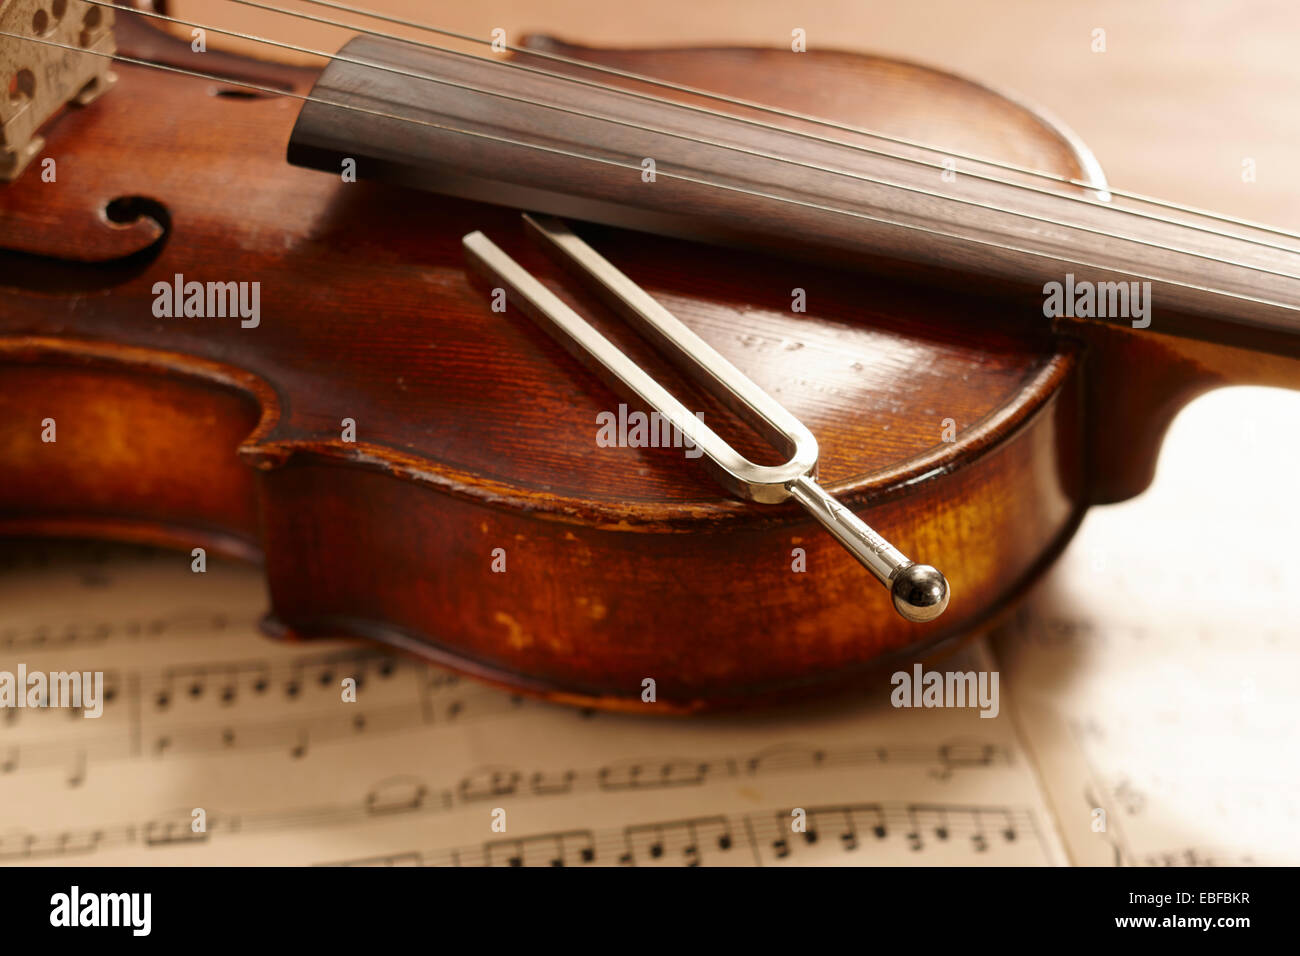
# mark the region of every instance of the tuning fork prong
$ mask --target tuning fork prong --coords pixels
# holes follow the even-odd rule
[[[617,388],[633,394],[693,442],[723,486],[740,497],[762,503],[779,503],[793,498],[891,592],[894,606],[903,617],[914,622],[934,621],[948,605],[949,591],[945,577],[932,566],[915,564],[827,492],[815,481],[819,451],[816,439],[800,421],[556,218],[524,215],[530,231],[685,372],[789,457],[782,465],[757,465],[740,454],[613,344],[484,235],[476,231],[462,238],[469,261],[507,289],[520,308],[573,354]]]

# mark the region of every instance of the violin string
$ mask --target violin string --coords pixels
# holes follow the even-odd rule
[[[186,27],[197,28],[251,42],[450,87],[518,103],[687,141],[767,160],[849,178],[874,185],[1048,225],[1131,243],[1164,252],[1191,257],[1287,279],[1300,280],[1300,275],[1151,240],[1120,234],[1109,230],[1012,209],[992,203],[948,195],[942,192],[893,182],[866,175],[737,145],[724,143],[574,108],[552,104],[509,93],[485,89],[469,84],[341,53],[334,54],[245,32],[209,26],[193,21],[144,10],[128,10],[142,16]],[[499,64],[496,60],[465,54],[457,54],[478,61]],[[114,6],[109,0],[84,0],[93,5]],[[1300,251],[1276,247],[1293,255]],[[1248,242],[1270,243],[1236,237]],[[438,47],[442,52],[457,53]]]
[[[1300,239],[1300,232],[1174,202],[1143,194],[994,159],[953,150],[920,141],[782,108],[552,52],[504,44],[506,50],[699,97],[768,114],[837,130],[1058,183],[1106,193],[1133,201],[1292,239]],[[492,40],[330,0],[298,0],[302,3],[323,7],[486,46],[492,46]],[[318,18],[304,13],[278,9],[252,0],[229,0],[234,2],[421,46],[433,46],[397,35],[365,30],[359,26]],[[943,170],[944,166],[831,139],[826,141],[872,153]],[[963,175],[1024,189],[1037,189],[1027,184],[987,177],[963,170]],[[771,128],[819,139],[824,138],[767,124]],[[1107,203],[1074,196],[1069,197],[1102,206]],[[736,118],[734,114],[709,111],[718,116]],[[1047,194],[1055,196],[1068,195],[1048,189]],[[1181,221],[1160,219],[1182,225]]]
[[[234,3],[265,11],[457,56],[492,63],[512,69],[589,87],[605,92],[615,92],[660,105],[671,102],[678,107],[713,117],[739,122],[743,124],[849,149],[863,153],[944,172],[949,170],[943,164],[920,159],[791,128],[679,101],[669,101],[644,93],[537,68],[519,62],[479,56],[431,43],[411,39],[330,18],[280,8],[255,0],[229,0]],[[1231,238],[1287,253],[1300,252],[1295,247],[1200,225],[1186,221],[1129,208],[1052,188],[1017,182],[964,169],[960,175],[967,178],[1031,192],[1056,199],[1079,203],[1112,212],[1198,231],[1220,238]],[[506,49],[530,55],[543,56],[578,65],[584,65],[583,61],[544,52],[506,45]],[[486,45],[492,42],[426,25],[419,28]],[[611,70],[618,75],[654,83],[660,81],[619,70]],[[706,96],[711,94],[663,81],[661,85]],[[1106,185],[1088,184],[1088,190],[1120,194]],[[1019,170],[1028,175],[1039,175],[1065,182],[1075,181],[1028,170]],[[1300,235],[1264,227],[1251,227],[1290,236],[1300,239]],[[811,120],[803,115],[772,110],[798,120]],[[319,0],[302,0],[328,6],[341,6]],[[956,153],[951,154],[976,162],[986,161]],[[391,19],[379,14],[361,13],[378,19]],[[929,193],[944,199],[953,198],[943,193]],[[862,131],[864,135],[882,138],[879,134]],[[605,69],[602,65],[584,64],[594,69]],[[91,3],[103,3],[105,0],[85,0]],[[398,18],[391,18],[403,23],[414,23]],[[1212,215],[1208,218],[1232,218]],[[826,125],[840,126],[828,121]],[[717,97],[730,102],[728,97]]]
[[[328,107],[426,127],[442,131],[624,169],[640,173],[640,165],[519,140],[475,130],[468,130],[417,118],[323,98],[312,95],[116,53],[89,49],[42,38],[0,30],[0,37],[41,44],[71,52],[101,57],[124,63],[254,91],[270,96],[279,96]],[[793,205],[947,239],[994,248],[1002,251],[1044,259],[1056,263],[1113,273],[1300,314],[1300,307],[1269,299],[1061,256],[1055,254],[910,223],[901,222],[841,208],[666,171],[657,171],[665,178]]]

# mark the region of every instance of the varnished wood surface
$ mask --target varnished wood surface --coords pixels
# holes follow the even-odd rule
[[[463,232],[482,228],[567,297],[550,263],[523,240],[514,213],[291,168],[282,153],[295,112],[291,101],[213,96],[214,84],[165,80],[124,67],[120,89],[96,111],[68,112],[47,135],[72,175],[51,191],[28,177],[0,193],[0,246],[23,254],[0,256],[0,379],[0,456],[9,468],[11,495],[0,503],[0,526],[9,531],[89,532],[263,555],[271,588],[271,629],[286,636],[360,633],[420,652],[472,673],[563,699],[623,706],[654,676],[667,709],[687,710],[776,699],[851,680],[890,655],[962,634],[999,611],[1068,537],[1097,485],[1086,436],[1096,412],[1074,337],[1059,338],[1023,304],[602,229],[583,230],[592,242],[801,417],[823,441],[823,477],[905,552],[944,567],[955,602],[938,627],[909,626],[891,613],[886,593],[794,508],[763,509],[731,501],[671,451],[597,448],[594,416],[618,402],[523,317],[491,313],[486,289],[467,274],[458,243]],[[261,326],[242,330],[235,319],[155,319],[152,284],[178,273],[200,281],[261,281]],[[165,228],[166,238],[83,271],[108,226],[97,212],[115,202]],[[853,121],[875,123],[872,89],[838,104]],[[42,232],[41,270],[22,238],[51,217],[67,228]],[[770,74],[750,95],[797,96],[787,79]],[[52,408],[60,419],[59,445],[34,442]],[[342,417],[356,419],[358,443],[338,441]],[[809,312],[789,312],[792,288],[808,291]],[[806,549],[809,573],[790,572],[792,548]],[[492,549],[506,549],[508,572],[491,573]],[[957,442],[942,442],[944,418],[958,425]]]
[[[213,97],[212,84],[122,68],[122,92],[97,110],[69,113],[52,132],[65,158],[65,188],[37,189],[27,182],[3,194],[0,247],[22,249],[29,224],[62,221],[63,259],[81,259],[82,236],[112,231],[94,207],[139,194],[165,209],[173,229],[154,260],[134,278],[80,296],[22,293],[27,277],[14,268],[6,331],[38,335],[49,331],[40,314],[54,312],[63,335],[209,358],[272,382],[284,408],[257,446],[300,440],[337,446],[343,417],[358,421],[358,444],[434,463],[445,484],[480,483],[543,510],[604,513],[606,520],[648,522],[745,510],[669,450],[601,449],[595,443],[596,415],[617,400],[525,319],[491,312],[488,291],[466,271],[459,238],[477,227],[496,239],[570,301],[602,320],[606,313],[556,277],[555,266],[524,240],[517,213],[354,182],[286,166],[281,151],[294,117],[294,101]],[[1021,419],[1043,405],[1058,377],[1056,347],[1041,318],[998,302],[645,236],[588,229],[586,234],[609,257],[800,417],[822,440],[824,480],[880,490],[954,462],[987,443],[980,426],[992,420]],[[262,326],[244,330],[232,319],[159,319],[152,316],[153,284],[180,273],[188,279],[261,282]],[[672,373],[615,323],[603,325],[669,381]],[[201,110],[205,122],[185,126],[148,122],[148,115],[185,116]],[[808,293],[808,313],[790,311],[795,287]],[[941,441],[946,418],[957,426],[958,442]],[[717,417],[726,414],[696,394],[694,401]]]
[[[8,382],[3,447],[14,479],[3,522],[13,531],[89,529],[185,546],[258,539],[268,569],[275,628],[290,635],[361,633],[413,647],[464,669],[542,692],[609,703],[638,698],[643,677],[661,674],[661,700],[678,710],[786,696],[828,680],[844,682],[888,651],[965,632],[1025,582],[1072,527],[1084,499],[1071,425],[1075,358],[1043,329],[999,303],[783,262],[606,230],[588,232],[591,241],[807,422],[823,441],[825,478],[910,554],[944,563],[959,601],[938,629],[909,626],[893,615],[885,592],[795,509],[734,503],[669,449],[598,449],[594,416],[617,402],[524,317],[490,312],[487,291],[466,273],[458,239],[474,227],[485,230],[558,288],[551,263],[522,240],[515,213],[336,178],[287,166],[281,152],[295,113],[287,100],[213,97],[210,83],[161,80],[124,66],[118,95],[60,120],[50,139],[72,173],[62,189],[35,191],[29,179],[4,192],[3,246],[21,248],[22,224],[51,216],[65,222],[63,259],[81,259],[79,234],[107,228],[87,211],[121,196],[147,196],[171,230],[146,263],[73,295],[29,287],[12,268],[2,317]],[[177,272],[195,280],[261,281],[261,326],[242,330],[234,320],[154,318],[152,284]],[[64,394],[60,444],[31,443],[51,405],[45,394]],[[133,427],[177,451],[173,462],[132,448]],[[806,549],[811,573],[791,572],[792,548]],[[358,443],[338,441],[342,418],[357,420]],[[201,114],[206,122],[183,127],[148,120]],[[809,312],[789,311],[792,288],[807,290]],[[507,552],[507,573],[490,572],[496,547]],[[944,418],[955,420],[958,441],[942,442]],[[140,380],[136,391],[113,391],[123,376]],[[239,444],[251,406],[261,418]],[[178,409],[162,428],[159,405]]]

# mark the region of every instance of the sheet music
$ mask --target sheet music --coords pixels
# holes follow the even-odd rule
[[[1035,758],[1073,861],[1102,865],[1300,864],[1300,737],[1294,684],[1300,671],[1300,567],[1294,559],[1300,524],[1296,495],[1300,458],[1296,443],[1300,394],[1245,388],[1211,394],[1190,406],[1176,422],[1165,443],[1154,488],[1138,500],[1092,511],[1068,551],[996,644],[1026,745]],[[1106,831],[1092,829],[1095,809],[1106,810]]]
[[[1185,865],[1300,862],[1300,749],[1291,682],[1300,670],[1300,577],[1289,550],[1300,529],[1294,495],[1300,396],[1246,388],[1203,399],[1174,424],[1154,489],[1133,503],[1094,510],[1058,565],[998,636],[995,663],[982,641],[935,667],[1001,669],[1002,713],[990,720],[969,709],[894,710],[886,686],[865,687],[846,702],[787,713],[690,719],[590,713],[538,703],[348,641],[275,644],[255,631],[266,604],[258,570],[210,560],[206,574],[191,573],[188,555],[117,546],[10,543],[0,547],[0,668],[104,670],[107,702],[98,720],[67,710],[0,709],[0,862],[11,864],[681,865],[990,864]],[[345,676],[357,681],[356,703],[340,700]]]
[[[1061,864],[1067,860],[1009,717],[980,718],[976,710],[894,710],[886,681],[843,703],[790,714],[687,719],[592,713],[538,703],[350,642],[275,644],[254,631],[265,605],[258,570],[211,561],[205,574],[191,573],[189,556],[141,549],[40,544],[6,548],[0,583],[0,668],[105,670],[107,702],[98,720],[62,709],[0,711],[0,862],[13,864],[700,865],[863,864]],[[345,676],[359,684],[355,704],[340,699]],[[504,811],[504,831],[492,828],[496,811]],[[978,644],[965,652],[968,659],[987,653]]]

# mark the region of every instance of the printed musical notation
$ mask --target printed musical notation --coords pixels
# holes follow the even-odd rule
[[[0,710],[0,864],[255,864],[573,866],[1048,864],[1196,866],[1300,863],[1300,717],[1291,703],[1300,647],[1300,588],[1192,587],[1166,559],[1171,540],[1180,548],[1188,505],[1184,494],[1093,513],[1059,565],[996,639],[997,662],[976,642],[956,669],[1000,669],[1003,709],[995,720],[958,710],[892,710],[883,695],[785,714],[677,721],[553,708],[346,642],[279,645],[255,633],[265,602],[258,571],[209,560],[207,575],[192,575],[187,556],[142,549],[49,545],[0,547],[0,668],[104,670],[104,717],[86,720],[77,710]],[[1297,572],[1283,549],[1300,534],[1300,517],[1269,514],[1256,518],[1267,537],[1243,543],[1231,571],[1246,584]],[[1235,498],[1230,513],[1196,531],[1240,538],[1247,502],[1282,499],[1278,490]],[[1165,451],[1175,471],[1230,486],[1232,477],[1183,461],[1176,424]],[[1267,611],[1248,619],[1236,595]],[[357,700],[344,703],[340,685],[350,677]]]
[[[103,715],[82,733],[81,710],[5,710],[0,727],[23,724],[22,743],[11,743],[1,752],[0,775],[30,769],[66,768],[69,787],[84,782],[86,763],[256,749],[277,750],[301,759],[313,745],[428,726],[502,717],[534,705],[523,698],[499,692],[449,674],[368,650],[295,655],[280,661],[256,660],[193,663],[185,666],[106,673]],[[782,745],[744,759],[749,770],[810,769],[869,763],[925,763],[935,777],[946,778],[959,769],[1009,763],[1012,758],[1005,746],[958,740],[931,745],[885,745],[826,750],[794,744]],[[650,768],[635,760],[600,769],[603,789],[652,787],[666,780],[685,784],[719,772],[719,762],[681,757]],[[340,709],[339,681],[351,677],[360,696],[376,696],[383,702]],[[572,718],[590,720],[593,715],[573,710]],[[364,694],[370,682],[381,685],[374,695]]]
[[[488,802],[578,795],[588,793],[613,795],[685,787],[701,788],[731,779],[751,778],[764,774],[799,774],[822,768],[860,768],[883,763],[926,765],[939,779],[947,779],[955,767],[1010,766],[1011,754],[998,745],[942,744],[932,746],[816,748],[785,744],[752,754],[718,757],[624,760],[597,768],[524,771],[503,767],[478,768],[462,776],[453,785],[439,788],[411,774],[380,781],[353,805],[327,805],[229,815],[208,809],[202,840],[219,839],[224,835],[293,828],[297,826],[333,826],[353,824],[384,815],[444,813]],[[134,845],[153,846],[197,838],[189,832],[189,812],[175,817],[38,834],[15,828],[0,833],[0,861],[74,856],[108,848]]]
[[[1191,405],[1167,436],[1156,484],[1142,499],[1091,512],[1069,550],[996,640],[1024,743],[1039,771],[1073,861],[1099,865],[1202,866],[1229,864],[1300,865],[1300,716],[1296,712],[1294,682],[1300,660],[1300,572],[1291,552],[1300,533],[1300,509],[1271,506],[1294,501],[1295,444],[1259,441],[1260,435],[1289,433],[1300,414],[1300,395],[1240,388]],[[1195,552],[1204,541],[1233,541],[1231,563],[1171,559]],[[1221,489],[1246,487],[1252,492],[1225,496]]]
[[[1188,500],[1237,483],[1229,470],[1244,455],[1194,456],[1207,433],[1231,449],[1241,403],[1220,404],[1218,424],[1192,414],[1174,426],[1164,452],[1173,472],[1199,481],[1091,515],[1059,564],[996,638],[996,663],[981,641],[950,667],[1001,670],[1002,713],[991,721],[967,710],[893,710],[885,693],[788,714],[673,720],[582,712],[527,700],[341,641],[280,646],[255,633],[265,600],[258,571],[210,560],[206,574],[191,574],[188,557],[145,549],[22,544],[0,547],[0,666],[104,671],[104,716],[85,720],[77,710],[0,710],[0,865],[68,863],[633,866],[1065,863],[1152,866],[1300,863],[1300,720],[1292,703],[1300,655],[1300,569],[1285,551],[1300,534],[1300,515],[1260,511],[1268,501],[1288,500],[1295,467],[1252,465],[1253,480],[1275,482],[1210,513]],[[1237,541],[1234,563],[1207,572],[1168,557],[1213,537]],[[1290,428],[1297,405],[1274,396],[1249,408],[1260,427]],[[341,700],[343,679],[356,681],[356,701]]]
[[[826,864],[863,865],[912,861],[929,865],[1020,865],[1048,862],[1032,812],[1022,808],[868,803],[807,808],[801,830],[792,828],[793,811],[787,808],[760,813],[718,814],[596,830],[580,829],[487,840],[474,845],[420,852],[411,851],[326,863],[337,866],[708,866],[756,866]]]
[[[179,667],[105,672],[103,715],[83,725],[81,710],[6,710],[0,718],[0,731],[22,729],[21,742],[8,745],[0,773],[37,769],[147,757],[160,760],[171,755],[273,749],[301,759],[313,745],[449,722],[464,722],[507,714],[525,705],[523,699],[497,693],[448,673],[434,671],[372,651],[353,651],[298,655],[281,660],[200,662]],[[352,678],[360,699],[379,702],[340,709],[340,678]],[[372,683],[386,686],[369,695],[365,688]]]
[[[1156,867],[1206,867],[1229,866],[1253,866],[1259,863],[1252,855],[1229,850],[1207,849],[1190,847],[1185,849],[1145,855],[1140,861],[1141,865]]]
[[[443,860],[442,852],[408,854],[410,846],[453,847],[461,865],[563,860],[568,865],[710,865],[714,863],[1066,862],[1009,722],[953,711],[900,716],[884,695],[796,714],[680,720],[585,712],[516,697],[423,665],[343,642],[279,645],[252,628],[264,602],[256,571],[210,561],[206,575],[191,574],[187,558],[130,548],[114,559],[65,548],[59,560],[0,560],[1,664],[14,658],[41,668],[105,671],[104,716],[89,720],[72,710],[7,711],[0,719],[0,864],[310,863],[361,859]],[[807,828],[800,832],[757,806],[802,808]],[[356,682],[356,701],[345,703],[340,692],[344,678]],[[492,829],[496,810],[510,820],[505,834]]]

